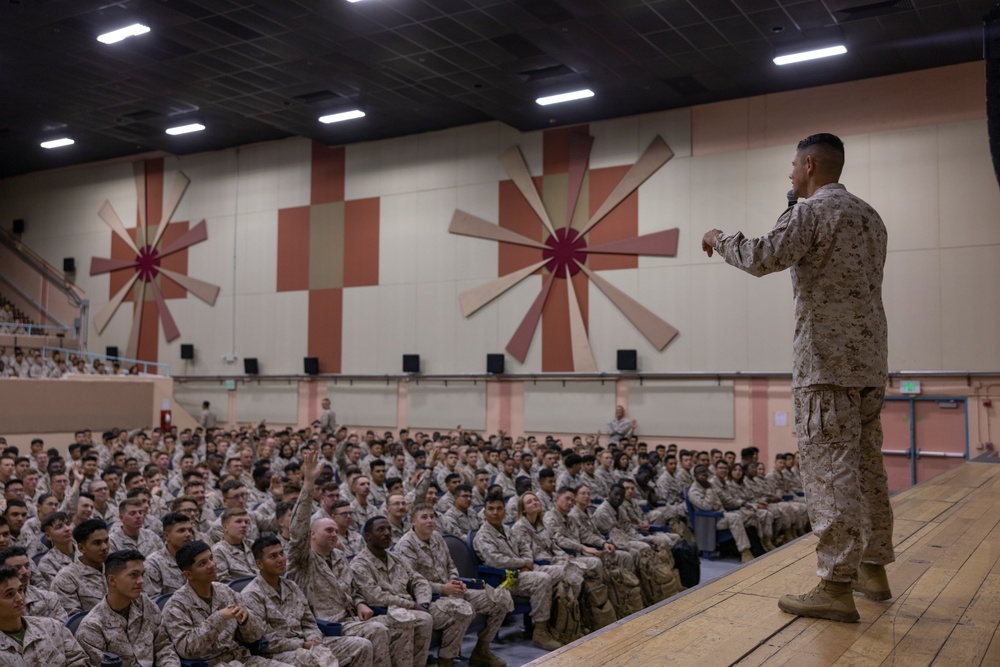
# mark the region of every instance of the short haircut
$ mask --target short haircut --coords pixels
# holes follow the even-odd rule
[[[494,502],[499,502],[502,504],[506,504],[502,493],[489,493],[485,499],[484,504],[487,505]]]
[[[224,511],[220,518],[220,524],[225,525],[232,519],[239,516],[249,516],[248,510],[241,508],[231,508]]]
[[[369,470],[379,467],[385,468],[386,464],[384,460],[380,459],[373,459],[369,464]]]
[[[178,568],[182,571],[189,571],[193,565],[198,556],[207,551],[211,551],[211,547],[203,541],[199,540],[194,540],[185,544],[177,550],[175,558]]]
[[[181,523],[191,523],[192,521],[190,517],[185,514],[176,511],[166,514],[162,519],[162,527],[163,531],[166,531]]]
[[[88,519],[77,526],[73,531],[73,539],[79,544],[85,543],[94,533],[102,530],[107,531],[108,527],[107,523],[100,519]]]
[[[177,512],[181,505],[187,502],[197,505],[197,501],[193,496],[185,495],[181,495],[176,498],[171,502],[170,506],[171,512]]]
[[[18,572],[16,568],[8,566],[0,567],[0,584],[3,584],[13,579],[19,579]]]
[[[290,501],[283,501],[276,504],[275,509],[275,519],[280,520],[291,511],[294,507],[295,503]]]
[[[266,549],[273,546],[281,546],[281,542],[275,534],[271,533],[265,533],[256,539],[251,546],[252,553],[255,560],[259,560],[263,555]]]
[[[462,483],[455,487],[454,492],[456,494],[460,492],[467,492],[472,493],[472,488],[470,485]]]
[[[411,520],[415,518],[420,511],[424,511],[428,510],[434,513],[435,511],[434,506],[429,503],[425,502],[419,502],[414,504],[410,511]]]
[[[104,565],[104,572],[105,576],[118,574],[124,570],[129,562],[140,561],[144,561],[145,557],[142,553],[134,549],[122,549],[110,553],[107,558]]]
[[[371,529],[376,522],[381,521],[389,521],[386,517],[380,515],[369,518],[362,527],[362,535],[369,535]]]
[[[446,475],[444,481],[446,485],[452,481],[456,479],[461,479],[461,476],[457,473],[448,473],[450,474]]]
[[[134,471],[136,472],[131,472],[126,474],[124,478],[124,485],[127,487],[129,483],[135,479],[143,477],[142,473],[138,471]]]
[[[119,514],[126,512],[128,507],[136,507],[142,509],[144,502],[135,497],[131,497],[119,503]]]
[[[556,476],[554,471],[550,468],[543,468],[539,470],[538,477],[539,481],[543,479],[549,478],[553,478]]]
[[[568,468],[582,463],[583,461],[582,457],[578,454],[572,453],[565,457],[565,466]]]
[[[241,489],[244,485],[240,481],[233,479],[229,479],[223,483],[221,487],[221,491],[224,498],[228,492],[237,489]]]
[[[71,520],[69,516],[65,512],[59,511],[55,511],[46,516],[40,523],[40,528],[43,534],[48,528],[53,526],[54,523],[59,522],[66,524],[70,524]]]
[[[21,556],[29,557],[28,550],[24,547],[19,545],[12,545],[1,551],[0,552],[0,566],[6,565],[6,563],[9,559]]]
[[[566,493],[571,493],[576,494],[576,490],[572,487],[568,486],[563,486],[558,488],[555,495],[560,496]]]

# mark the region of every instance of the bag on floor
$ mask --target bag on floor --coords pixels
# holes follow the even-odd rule
[[[605,559],[605,569],[608,582],[608,594],[617,616],[620,619],[635,613],[641,611],[644,605],[638,577],[634,572],[620,566],[612,559]]]
[[[563,581],[559,581],[553,588],[552,604],[549,622],[549,628],[551,636],[564,645],[582,637],[580,611],[580,605],[571,587]]]
[[[585,574],[581,596],[581,622],[585,633],[589,633],[607,626],[617,621],[616,611],[611,601],[608,586],[596,570],[588,570]]]
[[[697,545],[693,542],[682,541],[672,547],[672,554],[679,576],[681,584],[684,588],[690,588],[697,585],[700,581],[700,554]]]
[[[642,551],[639,561],[639,575],[644,606],[649,606],[664,600],[680,591],[680,581],[674,566],[673,558],[669,550],[656,548]]]

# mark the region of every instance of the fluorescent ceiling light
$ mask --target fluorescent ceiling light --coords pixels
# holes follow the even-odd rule
[[[366,114],[360,110],[353,110],[349,111],[332,114],[319,117],[319,121],[326,124],[364,117]]]
[[[772,61],[777,65],[785,65],[810,60],[838,55],[847,54],[846,46],[840,45],[830,47],[812,50],[791,54],[775,57]]]
[[[167,129],[166,133],[170,135],[177,135],[206,130],[206,127],[200,123],[192,123]]]
[[[60,138],[54,140],[46,141],[41,143],[40,146],[47,149],[51,149],[61,147],[72,145],[76,142],[72,139],[68,138]]]
[[[144,34],[150,32],[150,27],[137,23],[97,36],[97,40],[105,44],[110,44],[118,42],[130,37]]]
[[[594,92],[589,89],[584,89],[545,97],[536,99],[536,103],[543,106],[580,99],[594,97]]]

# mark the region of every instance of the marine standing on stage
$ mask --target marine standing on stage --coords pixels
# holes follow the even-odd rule
[[[813,531],[818,537],[818,585],[806,595],[781,597],[779,607],[788,613],[850,622],[859,618],[852,595],[852,586],[876,601],[892,597],[883,565],[893,561],[892,516],[881,453],[882,435],[880,416],[887,375],[887,327],[881,292],[887,244],[886,228],[877,212],[838,182],[844,165],[844,148],[841,139],[826,133],[812,135],[799,142],[791,165],[792,196],[803,200],[788,207],[769,234],[749,239],[741,233],[727,234],[715,228],[704,235],[701,247],[710,256],[717,251],[726,262],[756,276],[791,269],[796,324],[793,346],[793,405],[804,489]]]

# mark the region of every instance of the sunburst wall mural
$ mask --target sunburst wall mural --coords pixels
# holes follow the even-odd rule
[[[588,282],[594,284],[657,350],[663,350],[679,331],[596,272],[602,268],[631,268],[638,263],[617,264],[599,261],[607,255],[629,256],[636,262],[639,256],[676,256],[679,230],[675,228],[643,235],[621,236],[620,229],[601,235],[601,226],[624,201],[638,196],[638,187],[673,157],[672,149],[657,135],[634,165],[627,169],[603,197],[596,191],[619,175],[617,170],[590,170],[589,159],[593,139],[585,128],[573,128],[565,133],[547,132],[544,158],[546,165],[565,165],[565,176],[558,166],[547,168],[542,180],[532,178],[518,145],[510,147],[498,159],[528,209],[521,206],[515,215],[505,215],[502,207],[500,225],[456,209],[449,227],[449,232],[501,243],[501,271],[512,269],[496,279],[460,294],[461,310],[467,318],[533,274],[540,273],[543,277],[541,289],[506,346],[506,352],[523,364],[541,319],[568,317],[569,340],[551,341],[547,347],[569,346],[569,359],[557,354],[543,355],[543,371],[597,372],[597,365],[590,345],[581,290]],[[504,262],[504,247],[535,249]],[[565,208],[565,216],[550,215],[550,209]],[[631,227],[637,229],[637,212],[632,215]],[[565,291],[565,298],[554,298],[555,293]],[[556,159],[549,152],[561,154]]]
[[[133,300],[133,320],[125,357],[155,362],[158,356],[158,324],[162,323],[165,340],[170,343],[181,335],[167,304],[167,298],[184,298],[188,291],[209,305],[215,304],[220,287],[187,275],[187,248],[207,240],[208,234],[205,219],[190,228],[188,222],[173,222],[172,218],[191,181],[183,172],[177,172],[171,190],[165,197],[163,159],[133,163],[133,168],[137,197],[136,227],[128,229],[109,201],[105,201],[97,214],[114,232],[111,258],[92,257],[90,276],[111,273],[111,299],[96,315],[94,321],[98,332],[102,333],[125,300]]]

